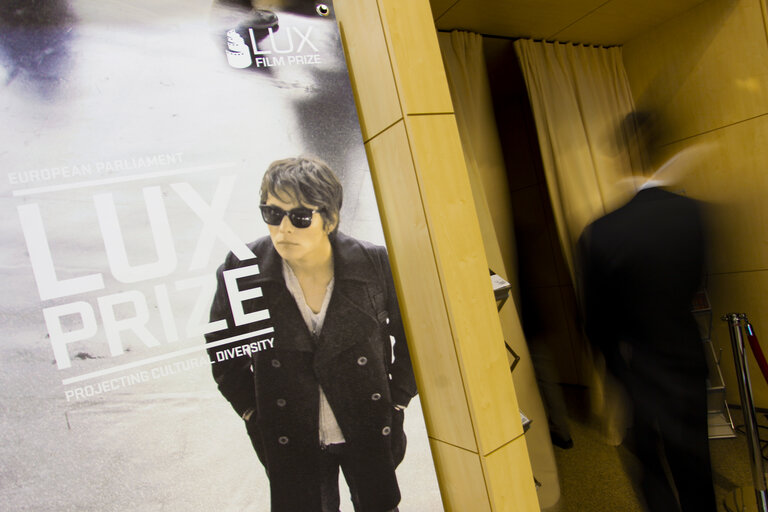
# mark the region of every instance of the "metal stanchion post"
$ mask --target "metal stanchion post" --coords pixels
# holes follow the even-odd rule
[[[747,363],[746,352],[741,330],[742,320],[746,320],[746,314],[729,313],[722,318],[729,322],[734,357],[744,420],[751,461],[752,474],[759,512],[768,512],[768,495],[766,491],[766,484],[757,421]]]

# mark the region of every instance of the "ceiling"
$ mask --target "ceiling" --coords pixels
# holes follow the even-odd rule
[[[430,0],[433,14],[438,30],[460,29],[488,35],[516,38],[520,37],[609,46],[623,44],[698,4],[704,0]]]

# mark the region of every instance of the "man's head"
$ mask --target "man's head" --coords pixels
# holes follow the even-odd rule
[[[638,110],[630,113],[624,118],[621,124],[621,129],[623,133],[623,137],[630,140],[634,139],[637,145],[643,165],[643,173],[647,175],[652,174],[656,169],[657,161],[661,147],[662,126],[658,115],[652,111],[644,110]]]
[[[260,204],[265,204],[269,194],[285,202],[295,202],[302,206],[315,208],[322,217],[324,226],[329,233],[334,233],[338,228],[340,212],[343,196],[342,186],[335,174],[325,162],[313,157],[299,157],[278,160],[270,164],[263,178],[260,193]]]

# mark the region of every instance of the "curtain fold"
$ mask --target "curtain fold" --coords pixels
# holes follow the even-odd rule
[[[500,247],[503,266],[492,269],[516,287],[516,274],[517,268],[513,221],[505,166],[496,125],[482,46],[482,36],[472,33],[455,31],[449,34],[441,33],[439,38],[463,149],[475,201],[478,206],[478,213],[481,218],[484,240]]]
[[[636,177],[642,174],[647,163],[642,160],[635,126],[623,121],[635,109],[624,67],[620,47],[604,48],[520,39],[514,45],[523,71],[534,116],[547,183],[562,249],[574,283],[578,287],[574,260],[576,243],[583,230],[591,221],[623,204],[635,193]],[[581,363],[589,384],[592,409],[602,418],[607,443],[617,445],[622,441],[629,419],[620,390],[605,373],[604,362],[590,354],[588,347]]]
[[[574,276],[574,248],[579,235],[589,222],[622,204],[635,193],[633,178],[643,170],[634,132],[626,130],[623,120],[635,107],[623,65],[621,47],[601,48],[559,43],[539,42],[522,39],[515,42],[515,47],[527,85],[540,145],[545,174],[564,254],[572,276]]]
[[[513,290],[517,289],[517,265],[512,211],[507,174],[496,125],[482,46],[482,35],[455,31],[450,33],[438,33],[439,40],[452,97],[456,118],[489,267],[513,285]],[[506,343],[521,357],[512,375],[520,408],[533,421],[525,436],[534,476],[542,484],[538,491],[539,503],[542,509],[550,508],[558,502],[560,495],[559,480],[544,407],[538,387],[529,351],[522,330],[516,307],[519,298],[516,292],[499,313]]]

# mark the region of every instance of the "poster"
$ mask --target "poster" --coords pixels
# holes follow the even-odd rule
[[[328,163],[344,187],[338,230],[355,239],[385,245],[332,3],[301,0],[255,5],[237,0],[0,0],[0,163],[2,171],[2,305],[3,341],[0,345],[0,502],[6,510],[270,510],[270,481],[251,444],[243,422],[219,390],[211,372],[219,357],[243,357],[243,350],[223,343],[206,352],[205,334],[213,332],[209,315],[217,284],[216,271],[231,251],[242,256],[243,246],[270,234],[260,215],[260,187],[265,170],[276,160],[310,154]],[[417,394],[405,408],[406,453],[397,470],[401,511],[443,510]],[[278,350],[281,339],[277,334],[256,341],[260,351]],[[342,511],[352,511],[343,476],[339,478]]]

